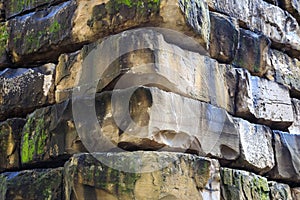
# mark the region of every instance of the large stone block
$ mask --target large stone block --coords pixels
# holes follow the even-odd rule
[[[91,95],[91,99],[76,99],[73,103],[73,114],[78,133],[84,144],[90,152],[109,151],[118,147],[127,150],[134,150],[138,149],[143,150],[151,149],[153,150],[168,151],[195,152],[199,154],[227,160],[235,160],[239,155],[239,140],[238,131],[231,116],[224,110],[203,102],[191,99],[172,93],[163,91],[156,88],[139,87],[107,92],[97,95],[95,101]],[[79,91],[84,91],[82,87]]]
[[[191,199],[200,200],[211,200],[220,199],[220,187],[219,182],[220,176],[218,163],[215,161],[187,154],[160,152],[127,152],[125,153],[105,153],[83,154],[74,155],[65,165],[65,195],[67,200],[74,199],[74,200],[105,199],[138,199],[161,200],[174,199],[187,200]]]
[[[286,200],[292,200],[292,196],[290,187],[288,186],[290,185],[274,182],[275,181],[271,181],[270,183],[269,181],[270,195],[270,200],[279,200],[277,199]]]
[[[270,67],[274,72],[274,77],[275,81],[286,86],[290,89],[293,94],[299,95],[300,93],[300,62],[298,59],[294,59],[283,53],[279,51],[275,50],[271,50],[270,53],[270,59],[269,63]]]
[[[39,7],[48,6],[48,7],[54,4],[57,4],[67,0],[32,0],[28,1],[20,0],[6,0],[4,4],[5,6],[5,10],[6,18],[8,19],[20,14],[27,13],[30,11],[32,11],[37,8]]]
[[[268,184],[267,179],[265,178],[249,172],[238,170],[226,168],[221,168],[220,173],[221,171],[221,199],[226,200],[242,200],[246,199],[251,200],[259,200],[257,199],[265,200],[269,200],[269,192],[270,190]]]
[[[66,2],[32,13],[9,20],[10,33],[9,38],[9,51],[12,56],[13,62],[17,63],[57,61],[59,54],[67,52],[73,52],[81,48],[83,44],[89,43],[101,38],[129,29],[147,24],[149,26],[159,26],[167,28],[177,28],[176,30],[195,36],[200,43],[207,47],[209,42],[209,34],[210,28],[208,7],[204,1],[200,0],[191,2],[182,0],[178,2],[173,0],[169,1],[164,0],[160,1],[155,0],[145,1],[134,0],[132,1],[124,1],[112,0],[103,2],[82,0]],[[169,21],[170,14],[177,17]],[[174,26],[173,20],[177,21],[179,26]],[[178,42],[184,44],[183,40]],[[199,12],[195,8],[202,10]],[[22,29],[17,27],[23,27]]]
[[[300,51],[300,35],[299,26],[295,18],[290,14],[278,7],[274,5],[268,3],[262,0],[246,0],[242,1],[230,0],[208,0],[208,4],[210,8],[219,12],[224,13],[232,17],[236,18],[240,20],[242,26],[246,27],[253,31],[259,31],[271,39],[274,45],[280,47],[284,45],[286,49],[290,55],[299,57]]]
[[[256,76],[251,76],[249,72],[241,69],[237,69],[238,79],[239,79],[237,96],[236,99],[236,115],[237,115],[258,123],[267,125],[280,130],[286,130],[292,123],[294,119],[292,105],[290,97],[289,90],[285,87],[275,82],[260,78]]]
[[[272,169],[275,165],[275,161],[272,144],[272,133],[271,129],[265,126],[261,125],[252,124],[247,121],[241,119],[235,118],[234,120],[237,125],[239,131],[241,152],[240,158],[236,161],[229,165],[240,168],[243,168],[247,170],[253,171],[259,174],[264,174]]]
[[[10,119],[6,121],[1,123],[0,124],[0,172],[9,169],[16,169],[20,167],[20,153],[19,155],[20,149],[20,142],[22,129],[25,123],[25,119]]]
[[[78,137],[72,117],[72,110],[71,103],[67,101],[60,104],[55,104],[55,105],[39,109],[32,113],[33,114],[28,115],[27,120],[22,132],[21,147],[20,155],[21,159],[22,165],[26,166],[31,164],[33,165],[41,163],[51,162],[49,163],[55,166],[58,166],[74,153],[83,152],[85,150]]]
[[[269,173],[269,177],[276,180],[280,180],[291,183],[298,184],[300,183],[300,156],[299,158],[300,152],[300,148],[299,144],[300,140],[300,135],[297,135],[283,132],[275,131],[274,134],[274,148],[276,163],[276,165],[273,170]]]
[[[239,42],[239,43],[237,51],[235,58],[233,62],[234,65],[244,68],[250,71],[253,75],[263,76],[267,73],[268,69],[267,64],[270,45],[271,43],[269,39],[265,36],[261,34],[258,34],[248,30],[242,29],[240,29]]]
[[[82,84],[89,82],[100,80],[97,90],[98,92],[107,87],[119,89],[137,85],[153,85],[167,91],[171,91],[178,94],[210,103],[214,105],[226,109],[229,113],[234,113],[234,98],[236,83],[236,78],[235,71],[230,65],[220,65],[214,60],[198,53],[181,48],[170,42],[165,34],[155,30],[141,30],[128,31],[113,36],[102,43],[96,43],[86,47],[78,53],[65,54],[60,57],[56,72],[56,101],[59,102],[70,97],[71,91]],[[97,60],[93,68],[86,64],[94,59]]]
[[[9,117],[19,117],[24,116],[35,109],[39,107],[54,103],[55,102],[54,93],[54,78],[55,64],[47,64],[40,67],[28,69],[22,68],[16,69],[12,69],[8,68],[0,72],[0,120],[3,120]]]
[[[217,13],[213,12],[210,12],[211,29],[210,40],[210,49],[209,47],[211,57],[214,58],[223,63],[231,63],[233,60],[235,56],[238,45],[239,39],[239,30],[236,19]]]
[[[4,173],[0,175],[0,184],[1,182],[0,195],[1,199],[5,200],[12,199],[44,199],[55,200],[63,198],[63,168],[57,168],[55,169],[39,169],[22,171],[18,172],[14,172]]]

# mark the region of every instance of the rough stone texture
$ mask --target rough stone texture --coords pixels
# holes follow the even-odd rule
[[[265,80],[255,76],[251,76],[249,72],[241,69],[237,69],[238,78],[239,80],[238,87],[238,91],[236,99],[236,115],[240,116],[255,122],[267,125],[280,130],[286,130],[292,123],[294,119],[292,105],[288,89],[287,88],[272,81]]]
[[[0,123],[0,172],[3,171],[7,169],[14,169],[19,168],[20,164],[20,160],[19,159],[21,132],[23,127],[25,123],[25,119],[11,119],[4,122]]]
[[[38,62],[45,62],[56,61],[60,53],[74,51],[86,43],[91,42],[109,35],[110,34],[117,33],[146,23],[153,26],[159,26],[169,28],[174,27],[174,20],[178,26],[176,30],[189,33],[197,38],[197,41],[208,47],[210,26],[208,6],[202,1],[186,1],[182,0],[178,3],[173,3],[176,1],[159,1],[155,0],[147,1],[120,1],[114,0],[103,2],[80,0],[66,2],[34,13],[31,13],[9,20],[10,33],[9,38],[9,51],[13,58],[13,62],[17,63]],[[176,13],[174,19],[165,19]],[[200,8],[201,12],[196,11]],[[21,30],[17,27],[23,27]],[[188,28],[187,24],[191,25]]]
[[[101,79],[101,83],[97,86],[99,91],[108,86],[116,88],[124,88],[136,85],[154,85],[159,88],[213,104],[214,105],[225,109],[231,113],[234,113],[234,99],[236,80],[235,71],[228,65],[220,65],[214,60],[210,58],[191,51],[185,50],[173,44],[167,43],[165,39],[169,42],[168,38],[166,34],[151,30],[135,30],[116,35],[110,38],[108,42],[104,43],[98,43],[85,47],[82,51],[70,54],[65,54],[60,57],[56,75],[56,101],[59,102],[69,97],[73,88],[83,83]],[[102,55],[94,57],[100,61],[93,68],[88,70],[86,64],[93,58],[86,56],[87,52],[92,55]],[[100,48],[102,44],[104,45],[103,50],[104,54],[100,54]],[[130,53],[120,56],[121,52],[126,50]],[[114,82],[115,86],[110,82]]]
[[[31,112],[38,107],[47,105],[55,102],[54,93],[54,78],[55,64],[47,64],[37,68],[27,69],[23,68],[13,69],[8,68],[0,72],[0,120],[3,120],[9,117],[22,116],[26,116],[27,113]]]
[[[270,200],[292,200],[292,196],[290,186],[286,184],[278,183],[271,181],[273,182],[269,182],[270,194]]]
[[[256,75],[261,76],[265,75],[268,70],[267,65],[267,61],[268,57],[269,49],[271,43],[267,37],[261,34],[257,34],[248,30],[240,29],[239,44],[237,51],[236,56],[233,62],[234,65],[244,68],[248,70],[253,74]]]
[[[270,188],[269,190],[267,179],[249,172],[238,170],[231,169],[227,168],[221,168],[220,173],[221,171],[221,200],[245,200],[243,199],[251,200],[266,200],[270,199],[269,194]]]
[[[127,152],[125,153],[106,153],[84,154],[75,155],[65,165],[65,195],[67,200],[72,199],[76,200],[103,199],[140,199],[159,200],[175,199],[186,200],[192,199],[199,200],[216,200],[220,198],[220,187],[219,183],[220,177],[218,164],[216,161],[186,154],[158,152]],[[119,166],[123,169],[136,171],[136,174],[118,170],[120,168],[111,168],[114,166]],[[105,163],[99,162],[105,160]]]
[[[248,170],[253,171],[259,174],[263,174],[269,171],[274,167],[275,163],[274,155],[272,145],[272,131],[268,127],[261,125],[252,124],[246,121],[241,119],[235,118],[234,120],[237,125],[239,129],[241,154],[240,158],[236,161],[230,164],[232,166],[243,168]]]
[[[54,4],[57,4],[67,0],[32,0],[28,1],[24,0],[6,0],[5,3],[5,9],[6,19],[11,18],[17,15],[19,15],[33,10],[39,7],[44,7],[48,6],[49,7]]]
[[[55,169],[39,169],[16,172],[5,173],[0,175],[0,181],[1,185],[0,194],[0,198],[4,200],[5,199],[46,199],[53,200],[62,199],[62,194],[63,189],[62,185],[63,181],[63,168],[57,168]]]
[[[294,119],[295,119],[293,123],[288,129],[290,133],[295,134],[300,134],[300,100],[293,98],[292,101],[294,113]]]
[[[27,120],[22,132],[21,151],[21,160],[22,164],[26,166],[26,165],[44,162],[51,162],[54,158],[57,161],[50,163],[54,165],[61,165],[61,160],[64,160],[70,156],[71,154],[86,151],[78,138],[74,123],[72,120],[72,112],[71,103],[67,101],[60,104],[55,104],[55,105],[39,109],[34,112],[27,117]]]
[[[166,150],[183,152],[188,151],[196,152],[201,155],[205,155],[227,160],[235,160],[239,155],[239,139],[237,130],[231,116],[227,114],[224,110],[202,102],[183,97],[173,93],[163,91],[156,88],[151,88],[141,87],[139,88],[131,88],[123,90],[116,90],[113,92],[105,92],[96,96],[95,108],[93,105],[94,99],[77,100],[73,102],[73,113],[77,122],[81,126],[76,126],[86,148],[90,151],[96,152],[109,151],[117,146],[127,150],[134,150],[138,149],[145,150],[149,149],[162,151]],[[97,115],[100,125],[97,130],[98,121],[94,119]],[[99,130],[103,133],[99,136]],[[77,109],[75,113],[74,109]]]
[[[76,8],[76,1],[69,1],[56,6],[50,7],[46,9],[14,18],[8,21],[8,26],[10,27],[8,47],[14,63],[29,63],[48,62],[46,61],[54,62],[56,61],[56,57],[61,53],[59,52],[68,50],[67,45],[73,50],[75,44],[71,43],[72,18]]]
[[[283,132],[275,131],[274,132],[274,148],[276,163],[276,165],[273,170],[269,173],[269,177],[276,180],[281,180],[287,182],[292,182],[296,184],[300,184],[300,156],[299,158],[300,152],[300,148],[299,144],[300,140],[300,135],[297,135]]]
[[[211,31],[210,40],[210,49],[209,47],[211,57],[214,58],[223,63],[231,63],[235,56],[239,40],[239,30],[236,19],[225,16],[218,13],[210,12]]]
[[[292,193],[292,196],[293,200],[299,200],[300,198],[300,188],[299,187],[297,188],[293,188],[291,189]]]
[[[7,44],[9,36],[7,28],[7,23],[3,23],[5,22],[1,23],[0,24],[0,70],[4,68],[9,66],[10,63],[8,58],[7,49]],[[0,5],[1,7],[1,2]]]
[[[274,75],[275,81],[286,86],[293,91],[291,92],[294,93],[299,96],[300,92],[300,61],[297,59],[293,59],[287,55],[279,51],[275,50],[271,50],[270,53],[270,59],[269,64],[274,71]]]
[[[297,0],[277,0],[279,1],[279,5],[284,9],[291,13],[297,20],[299,23],[300,19],[300,2]]]
[[[266,2],[262,0],[246,0],[242,1],[228,0],[208,0],[208,4],[210,8],[222,13],[225,13],[240,20],[240,24],[248,28],[253,31],[259,31],[268,37],[273,41],[273,45],[280,47],[284,46],[291,56],[299,56],[300,48],[300,33],[299,26],[295,18],[291,15],[280,8]]]

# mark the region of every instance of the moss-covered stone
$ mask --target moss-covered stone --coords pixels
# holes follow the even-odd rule
[[[74,155],[65,165],[65,183],[66,199],[74,199],[76,194],[76,199],[95,199],[99,198],[118,199],[161,199],[168,198],[185,200],[190,199],[204,199],[206,191],[213,188],[209,193],[218,200],[219,194],[218,182],[214,178],[218,177],[218,166],[214,161],[186,154],[161,152],[125,152],[123,153],[105,153],[83,154]]]
[[[71,104],[68,100],[59,104],[54,105],[39,109],[32,113],[33,114],[28,115],[27,120],[22,132],[21,153],[21,161],[23,165],[27,165],[39,163],[51,162],[54,157],[58,159],[52,163],[54,166],[59,165],[60,158],[64,160],[68,157],[73,153],[85,151],[85,150],[78,138],[72,118],[71,113]]]
[[[56,169],[42,169],[32,170],[17,172],[11,172],[0,175],[0,184],[1,182],[0,191],[0,195],[1,199],[42,199],[53,200],[62,199],[62,195],[63,171],[61,167]]]
[[[240,200],[246,199],[251,200],[258,200],[256,199],[265,200],[269,200],[269,191],[270,191],[267,180],[266,178],[256,175],[252,173],[240,170],[236,170],[227,168],[221,168],[221,178],[222,182],[221,187],[222,198],[225,200],[233,200],[231,199]]]

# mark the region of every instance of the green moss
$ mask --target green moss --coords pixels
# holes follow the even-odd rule
[[[49,28],[49,32],[53,34],[58,33],[61,28],[61,25],[57,22],[59,21],[54,21]]]
[[[45,123],[43,118],[35,119],[33,116],[28,119],[23,131],[22,143],[21,150],[21,159],[22,163],[27,163],[34,160],[36,158],[34,157],[39,157],[43,155],[45,151],[45,146],[47,145],[48,133],[45,129]]]
[[[6,25],[5,24],[1,24],[3,25],[0,25],[0,54],[3,54],[6,50],[8,38],[9,36]]]

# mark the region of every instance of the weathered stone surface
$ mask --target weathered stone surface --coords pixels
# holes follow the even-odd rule
[[[231,116],[227,114],[225,110],[218,108],[206,103],[183,97],[173,93],[163,91],[156,88],[151,88],[142,87],[138,88],[132,88],[110,92],[105,92],[96,96],[96,100],[93,99],[77,100],[73,102],[73,113],[77,122],[81,126],[76,126],[78,132],[84,144],[89,151],[97,152],[108,151],[117,147],[129,150],[133,150],[137,149],[144,150],[150,149],[155,150],[179,151],[183,152],[188,151],[196,152],[200,155],[205,155],[228,160],[235,160],[239,155],[239,139],[237,130]],[[92,105],[95,101],[95,107]],[[96,114],[99,122],[96,120]]]
[[[300,189],[298,186],[297,188],[293,188],[291,189],[292,193],[293,200],[299,200],[300,198]]]
[[[274,69],[274,75],[275,81],[286,86],[293,91],[291,92],[294,93],[298,95],[300,94],[300,61],[297,59],[293,59],[287,55],[279,51],[275,50],[271,50],[270,53],[270,59],[269,64],[273,71]]]
[[[27,69],[22,68],[16,69],[12,69],[8,68],[0,72],[0,120],[3,120],[9,117],[22,116],[26,116],[27,113],[31,112],[38,107],[47,105],[55,102],[54,93],[54,78],[55,64],[47,64],[37,68]]]
[[[295,18],[291,15],[285,11],[278,7],[268,3],[262,0],[246,0],[242,1],[230,0],[208,0],[208,4],[210,8],[220,12],[225,13],[240,20],[240,24],[248,28],[253,31],[259,31],[271,39],[274,45],[281,47],[283,44],[291,56],[299,56],[300,48],[300,34],[299,26]]]
[[[60,104],[55,104],[55,105],[39,109],[34,112],[27,117],[27,121],[24,127],[22,132],[21,149],[21,161],[23,165],[26,165],[44,162],[49,162],[54,158],[57,160],[51,164],[55,165],[59,165],[61,160],[68,158],[71,154],[81,152],[85,150],[78,137],[72,117],[72,112],[71,103],[67,101]]]
[[[3,171],[7,169],[15,169],[19,167],[20,166],[20,162],[19,158],[21,133],[23,127],[25,123],[25,119],[11,119],[4,122],[0,123],[0,171]]]
[[[288,128],[289,132],[293,134],[300,134],[300,100],[296,99],[293,98],[292,100],[294,115],[294,121],[292,125]]]
[[[236,115],[240,116],[255,122],[273,127],[280,130],[286,130],[292,123],[294,119],[292,105],[290,97],[289,90],[285,87],[275,82],[260,78],[255,76],[251,76],[249,72],[245,70],[241,69],[237,69],[238,78],[239,80],[238,87],[238,91],[236,101]]]
[[[10,63],[8,58],[7,49],[7,44],[9,36],[7,28],[7,23],[0,23],[0,70],[6,67],[8,67]],[[1,7],[1,2],[0,5]]]
[[[214,12],[210,12],[211,29],[210,40],[210,49],[209,47],[211,57],[214,58],[223,63],[231,63],[235,56],[237,47],[238,47],[239,35],[239,30],[236,19],[225,16]]]
[[[141,26],[146,23],[153,26],[159,26],[167,28],[174,27],[173,20],[175,20],[178,25],[177,31],[188,32],[196,37],[199,42],[208,47],[210,26],[209,19],[209,13],[207,5],[204,1],[188,1],[182,0],[179,2],[162,0],[161,2],[157,0],[143,1],[136,0],[132,1],[122,1],[112,0],[103,2],[80,0],[69,1],[37,12],[14,18],[9,21],[10,30],[9,43],[9,51],[13,58],[13,62],[17,63],[36,62],[41,61],[46,62],[55,61],[61,53],[74,51],[79,48],[84,44],[91,42],[109,35],[115,33],[138,26]],[[170,14],[177,16],[173,19],[165,19],[170,17]],[[195,8],[202,10],[199,13]],[[17,27],[23,27],[21,30]],[[183,44],[183,41],[177,41]],[[188,28],[187,24],[191,25]]]
[[[266,200],[270,199],[269,194],[270,188],[269,190],[267,179],[249,172],[238,170],[231,169],[227,168],[221,168],[220,173],[221,171],[221,199],[228,200],[245,200],[243,199],[252,200]]]
[[[0,175],[0,181],[1,185],[0,194],[0,198],[4,200],[7,199],[46,199],[53,200],[62,199],[63,189],[62,185],[63,181],[63,168],[58,168],[54,169],[42,169],[28,170],[19,172],[15,172],[5,173]]]
[[[6,0],[5,3],[5,11],[6,17],[7,19],[13,17],[17,15],[31,11],[39,7],[46,6],[44,7],[48,6],[48,7],[54,4],[57,4],[67,0],[32,0],[28,1],[20,0]]]
[[[297,0],[277,0],[279,1],[279,5],[285,10],[286,10],[292,14],[297,20],[299,23],[300,19],[300,2]]]
[[[236,161],[230,164],[232,166],[243,168],[247,170],[253,171],[259,174],[263,174],[269,171],[274,167],[275,163],[274,155],[272,145],[272,131],[268,127],[261,125],[252,124],[246,121],[241,119],[235,118],[234,120],[237,125],[239,129],[241,154],[240,158]]]
[[[143,29],[126,32],[114,36],[109,39],[105,43],[95,44],[88,46],[78,53],[69,54],[65,54],[60,57],[56,73],[56,101],[60,102],[70,97],[71,92],[73,88],[92,80],[97,80],[101,79],[97,90],[100,91],[114,81],[114,85],[110,87],[119,88],[124,88],[136,85],[154,85],[159,88],[213,104],[214,105],[225,109],[231,113],[234,113],[234,98],[236,82],[235,70],[228,65],[220,65],[214,60],[210,58],[191,51],[185,50],[173,44],[170,44],[165,41],[165,35],[154,30],[147,30]],[[93,68],[84,64],[93,59],[99,60]],[[90,55],[101,55],[92,57],[86,56],[88,50]],[[102,53],[99,53],[101,48],[102,44],[104,47]],[[124,55],[120,52],[127,51]],[[122,55],[114,55],[116,52]]]
[[[57,57],[61,51],[66,51],[75,48],[71,41],[72,18],[76,8],[76,1],[69,1],[46,9],[14,18],[8,21],[8,26],[10,27],[8,47],[14,63],[33,63],[35,64],[39,62],[55,62]],[[40,58],[42,54],[43,59]]]
[[[276,165],[273,170],[269,173],[269,177],[273,179],[280,180],[287,182],[300,183],[300,156],[299,158],[300,152],[300,148],[299,144],[300,140],[300,135],[297,135],[283,132],[275,131],[274,134],[274,147],[275,153]]]
[[[253,74],[256,75],[261,76],[265,75],[268,69],[267,66],[267,61],[268,57],[269,49],[271,43],[267,37],[261,34],[257,34],[248,30],[240,29],[239,44],[236,56],[233,62],[234,65],[244,68],[248,70]]]
[[[275,182],[271,181],[270,183],[269,181],[270,195],[270,200],[292,200],[291,190],[289,186],[290,185]]]
[[[216,161],[186,154],[159,152],[127,152],[125,153],[105,153],[83,154],[74,155],[65,165],[65,195],[67,200],[72,199],[84,200],[95,199],[147,199],[160,200],[175,199],[186,200],[190,199],[201,200],[212,200],[220,198],[219,171],[219,167]]]

